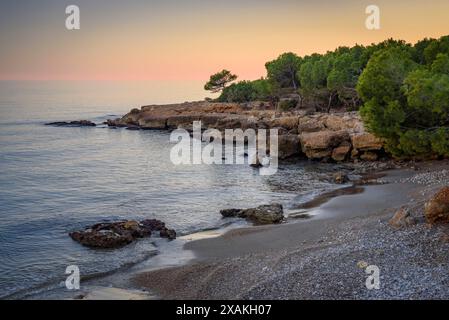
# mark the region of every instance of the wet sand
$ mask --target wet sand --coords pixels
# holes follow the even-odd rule
[[[250,227],[231,230],[222,236],[218,237],[190,242],[185,245],[185,249],[193,251],[198,259],[233,257],[238,255],[261,252],[268,250],[279,250],[296,247],[301,242],[317,239],[328,229],[340,221],[351,218],[372,214],[386,209],[398,207],[410,201],[409,194],[416,186],[409,184],[394,184],[388,184],[363,187],[363,192],[331,198],[319,206],[306,212],[312,217],[306,220],[290,219],[291,223],[287,223],[280,225]],[[393,177],[399,175],[406,175],[406,172],[397,172]]]

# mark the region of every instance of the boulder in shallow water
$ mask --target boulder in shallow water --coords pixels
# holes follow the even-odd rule
[[[71,232],[69,235],[72,239],[87,247],[100,248],[118,248],[129,244],[137,239],[151,236],[153,231],[159,231],[161,237],[170,239],[171,240],[176,238],[176,234],[175,230],[166,228],[164,222],[153,219],[151,220],[145,220],[141,222],[133,221],[134,220],[106,223],[99,223],[80,231]]]
[[[341,172],[338,172],[334,174],[333,177],[334,182],[338,184],[343,184],[349,182],[349,178],[345,173]]]
[[[449,223],[449,187],[445,187],[439,191],[435,196],[430,199],[430,201],[425,204],[425,216],[427,220],[430,224],[445,223]]]
[[[224,209],[220,211],[221,215],[226,218],[233,217],[237,217],[244,218],[244,216],[242,214],[242,212],[245,210],[239,209]]]
[[[160,231],[160,237],[162,238],[166,238],[170,240],[172,240],[176,239],[176,231],[172,229],[165,228]]]
[[[172,240],[176,239],[176,231],[172,229],[168,229],[165,224],[165,223],[159,220],[155,219],[149,219],[141,222],[141,225],[145,228],[151,231],[159,231],[160,237],[165,238]]]
[[[235,217],[244,218],[249,220],[257,224],[276,224],[282,222],[284,218],[282,205],[275,203],[276,204],[264,205],[260,206],[256,208],[244,209],[227,209],[219,211],[223,217]]]
[[[97,248],[116,248],[124,246],[132,242],[135,238],[143,236],[143,231],[141,234],[141,230],[134,229],[130,226],[124,227],[129,222],[118,222],[116,223],[102,223],[91,226],[82,231],[73,232],[69,234],[72,239],[85,246]]]
[[[159,231],[163,230],[166,227],[164,222],[161,221],[156,219],[149,219],[141,221],[141,223],[143,226],[151,231]]]
[[[90,121],[86,120],[81,120],[77,121],[65,122],[64,121],[58,122],[54,122],[44,124],[48,126],[67,127],[92,127],[96,126],[96,124]]]

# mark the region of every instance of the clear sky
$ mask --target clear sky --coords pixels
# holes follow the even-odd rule
[[[414,42],[425,37],[437,37],[449,34],[449,0],[249,0],[81,0],[0,0],[0,79],[29,80],[189,80],[206,79],[211,73],[226,68],[238,74],[241,79],[255,79],[265,75],[264,63],[284,52],[291,51],[301,55],[332,50],[341,45],[368,44],[392,37]],[[381,10],[381,30],[370,31],[365,28],[365,7],[370,4],[377,4]],[[81,12],[81,30],[69,31],[65,28],[65,7],[72,4],[78,5]]]

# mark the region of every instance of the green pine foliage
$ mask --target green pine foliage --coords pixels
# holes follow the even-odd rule
[[[413,157],[418,158],[449,156],[449,35],[436,39],[424,39],[412,46],[404,41],[390,39],[380,43],[367,46],[341,47],[323,54],[314,54],[302,57],[290,52],[282,54],[276,59],[266,63],[267,77],[254,81],[242,81],[225,86],[237,77],[225,70],[211,78],[208,89],[222,90],[222,95],[216,100],[225,102],[272,101],[279,100],[283,95],[293,93],[301,95],[301,103],[297,106],[312,106],[320,110],[330,111],[334,108],[345,108],[349,110],[360,110],[363,119],[370,131],[385,140],[387,150],[396,157],[407,158]]]
[[[378,136],[385,139],[387,148],[394,156],[401,158],[431,158],[445,156],[449,156],[449,50],[448,36],[437,40],[425,40],[418,43],[416,47],[402,46],[382,49],[373,55],[358,81],[357,90],[364,103],[361,109],[361,114],[369,129]]]

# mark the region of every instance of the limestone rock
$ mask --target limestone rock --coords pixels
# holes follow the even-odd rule
[[[425,216],[427,220],[430,224],[445,223],[449,223],[449,187],[445,187],[439,191],[435,196],[430,199],[430,201],[425,204]]]
[[[332,151],[332,156],[331,154],[332,159],[338,162],[344,161],[347,157],[352,147],[350,143],[346,141]]]
[[[144,116],[138,120],[138,124],[143,128],[141,129],[157,129],[162,130],[167,129],[167,119],[164,117],[148,116]]]
[[[298,135],[280,135],[278,138],[278,157],[281,159],[285,159],[293,156],[298,155],[301,153],[300,141]]]
[[[352,135],[351,137],[353,148],[362,151],[382,150],[383,144],[382,140],[374,136],[373,134],[365,132],[366,133],[361,133]]]
[[[363,152],[360,156],[360,159],[367,161],[374,161],[378,160],[378,154],[375,152],[369,151],[365,151],[367,152]]]
[[[302,133],[317,132],[324,130],[326,130],[324,123],[315,117],[311,117],[307,116],[298,119],[298,133]]]
[[[407,227],[416,224],[415,218],[411,217],[410,212],[406,207],[403,207],[399,210],[398,210],[389,222],[389,223],[392,227],[399,228]]]
[[[285,117],[281,117],[273,119],[267,122],[267,125],[271,128],[279,128],[277,127],[283,128],[292,133],[296,133],[298,129],[298,125],[299,117],[295,116],[287,116]]]
[[[364,132],[363,122],[360,117],[357,113],[347,113],[343,114],[330,114],[324,117],[323,122],[325,127],[329,130],[336,131],[345,130],[356,133],[357,132]]]
[[[349,133],[346,131],[319,131],[321,132],[306,133],[300,134],[300,139],[302,147],[302,151],[306,154],[308,158],[314,159],[318,159],[327,157],[331,156],[334,148],[341,145],[344,141],[345,142],[349,141]]]

